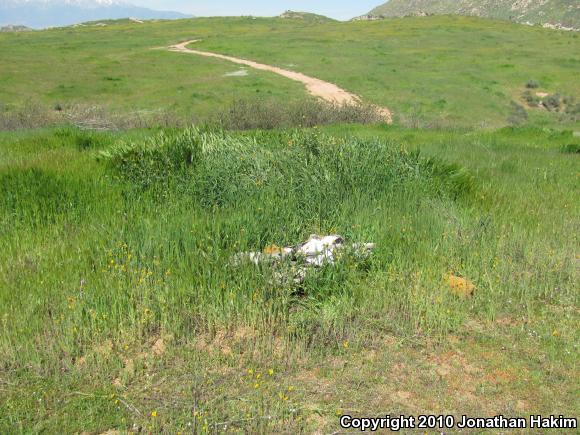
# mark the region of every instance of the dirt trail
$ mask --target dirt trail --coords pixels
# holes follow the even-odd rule
[[[187,45],[200,41],[198,40],[193,40],[180,43],[169,47],[169,51],[184,53],[194,54],[207,57],[212,57],[247,66],[255,69],[272,72],[280,75],[289,79],[303,83],[310,94],[331,103],[338,104],[355,104],[361,101],[357,95],[350,93],[331,83],[293,71],[287,70],[277,67],[239,58],[219,54],[210,52],[191,49],[187,48]],[[389,109],[382,107],[377,107],[377,110],[388,124],[392,123],[392,115]]]

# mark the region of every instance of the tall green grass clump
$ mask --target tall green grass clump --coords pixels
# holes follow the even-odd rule
[[[187,193],[188,201],[205,208],[217,207],[231,209],[248,208],[277,209],[283,197],[283,217],[289,220],[297,217],[304,222],[315,219],[319,224],[329,221],[345,206],[363,202],[372,203],[383,197],[401,193],[410,189],[417,189],[425,195],[455,197],[469,193],[473,187],[471,176],[457,165],[448,164],[438,159],[424,157],[417,151],[410,152],[388,141],[365,141],[354,139],[345,140],[323,135],[314,130],[310,132],[293,131],[244,135],[192,128],[175,135],[160,134],[144,142],[120,144],[101,153],[114,169],[117,176],[140,189],[149,189],[158,194],[168,191]],[[302,223],[301,230],[307,230]]]
[[[240,188],[248,195],[271,190],[279,193],[295,185],[320,189],[335,190],[346,196],[352,191],[375,195],[381,192],[392,191],[409,180],[422,181],[428,180],[432,191],[442,193],[447,189],[457,194],[468,193],[472,187],[472,180],[468,173],[457,165],[449,164],[439,159],[423,157],[417,150],[411,152],[392,142],[381,140],[344,139],[322,134],[315,130],[297,130],[243,134],[227,133],[221,130],[201,129],[193,127],[177,134],[162,133],[144,141],[120,143],[100,152],[100,157],[107,161],[119,177],[143,188],[158,186],[177,180],[187,185],[198,194],[201,201],[215,203],[230,202],[240,198],[237,194]],[[208,190],[210,185],[223,190],[224,196]],[[302,195],[300,200],[308,201],[307,196]],[[231,188],[236,194],[227,195]]]

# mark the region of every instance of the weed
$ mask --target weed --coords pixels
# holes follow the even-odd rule
[[[572,154],[580,154],[580,144],[576,143],[572,143],[570,144],[564,145],[561,149],[563,153]]]

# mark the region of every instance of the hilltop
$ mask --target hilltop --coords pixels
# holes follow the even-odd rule
[[[323,23],[336,21],[331,18],[321,15],[312,13],[287,10],[279,16],[279,18],[286,19],[294,19],[303,20],[309,22],[318,22]]]
[[[550,26],[572,28],[576,29],[580,28],[580,5],[574,0],[391,0],[369,12],[368,17],[395,17],[451,14],[473,16],[506,20],[529,24],[546,24]]]

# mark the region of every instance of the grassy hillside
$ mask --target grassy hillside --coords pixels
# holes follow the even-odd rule
[[[579,64],[580,40],[577,34],[539,29],[464,17],[430,17],[426,19],[407,19],[384,22],[314,23],[291,19],[216,18],[152,23],[111,22],[105,27],[66,28],[41,32],[0,35],[0,53],[3,65],[0,71],[0,104],[8,106],[39,102],[49,107],[71,103],[98,105],[124,111],[170,111],[193,118],[201,118],[228,105],[234,99],[267,95],[278,101],[304,98],[304,90],[300,85],[269,73],[250,70],[247,76],[227,76],[239,67],[223,61],[167,52],[161,48],[178,41],[197,38],[202,39],[197,48],[242,57],[299,71],[334,83],[361,96],[366,101],[392,108],[396,122],[422,126],[504,126],[513,114],[512,100],[523,106],[522,95],[529,80],[540,82],[540,91],[579,99],[580,92],[576,74]],[[575,119],[562,113],[527,108],[529,124],[574,126]]]
[[[522,1],[504,0],[390,0],[388,2],[372,10],[369,14],[375,16],[398,17],[412,15],[416,15],[420,13],[435,14],[448,14],[469,15],[528,23],[541,24],[545,23],[558,24],[568,27],[580,28],[580,8],[575,0],[528,0]]]

